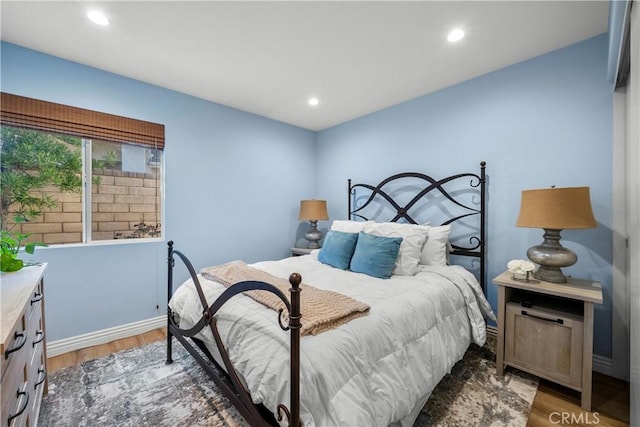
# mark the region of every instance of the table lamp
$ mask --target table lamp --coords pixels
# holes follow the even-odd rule
[[[556,283],[567,283],[567,278],[562,272],[561,268],[570,266],[576,263],[577,255],[571,250],[560,244],[560,232],[564,229],[577,229],[596,228],[597,224],[593,214],[590,199],[589,187],[552,188],[545,189],[523,190],[522,194],[520,210],[516,225],[520,227],[544,228],[543,241],[540,245],[529,248],[527,252],[528,259],[540,266],[533,274],[535,279]]]
[[[317,229],[317,220],[329,220],[326,205],[326,201],[322,200],[302,200],[300,203],[299,220],[308,220],[310,223],[310,229],[305,234],[305,239],[309,241],[308,247],[311,249],[316,249],[320,248],[319,241],[323,238],[323,233]]]

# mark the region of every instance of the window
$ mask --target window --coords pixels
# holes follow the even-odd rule
[[[31,234],[30,239],[50,244],[81,243],[130,238],[161,238],[164,126],[147,122],[2,93],[1,117],[2,171],[2,197],[1,228],[13,232]]]

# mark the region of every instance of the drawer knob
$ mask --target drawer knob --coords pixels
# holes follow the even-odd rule
[[[8,424],[10,425],[13,419],[18,417],[27,409],[29,400],[29,395],[27,391],[20,391],[18,388],[17,393],[16,400],[18,400],[23,396],[24,396],[23,405],[16,414],[13,415],[9,414],[8,420]]]
[[[38,375],[42,375],[42,376],[34,385],[34,389],[35,389],[46,380],[47,376],[46,370],[42,368],[39,368],[38,371]]]
[[[526,316],[534,318],[540,320],[556,323],[560,324],[564,324],[564,320],[559,318],[554,319],[546,318],[544,317],[531,314],[524,310],[522,310],[521,313],[524,316]]]
[[[30,304],[32,305],[42,300],[43,296],[42,293],[36,292],[35,291],[33,299],[31,299]]]
[[[44,331],[40,330],[37,330],[36,333],[36,340],[33,341],[32,346],[33,347],[37,346],[36,345],[44,340]]]
[[[23,347],[27,340],[24,331],[20,333],[16,332],[14,334],[15,343],[14,347],[6,350],[5,353],[5,359],[9,359],[8,358],[10,354],[19,350]]]

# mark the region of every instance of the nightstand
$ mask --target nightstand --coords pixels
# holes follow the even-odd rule
[[[294,247],[290,248],[291,254],[291,256],[294,256],[307,255],[311,253],[312,249],[307,248],[303,248]]]
[[[594,303],[602,303],[602,292],[600,283],[592,281],[572,278],[565,284],[551,283],[533,279],[528,282],[512,280],[512,274],[507,271],[492,280],[498,287],[498,335],[496,369],[499,376],[503,375],[505,366],[510,366],[527,372],[581,392],[581,407],[590,411],[591,407],[593,342]]]

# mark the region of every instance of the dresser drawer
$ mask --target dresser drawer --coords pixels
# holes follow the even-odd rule
[[[29,407],[35,394],[29,390],[29,370],[30,366],[29,359],[31,352],[21,351],[14,353],[14,358],[11,363],[11,369],[7,371],[1,385],[2,393],[1,414],[0,426],[19,425],[15,421],[9,422],[10,419],[13,420],[20,414],[30,411]]]
[[[19,317],[17,321],[9,335],[10,338],[4,348],[3,354],[0,356],[2,360],[1,367],[2,365],[2,382],[4,382],[4,378],[7,372],[11,370],[11,366],[14,360],[19,358],[22,353],[28,352],[29,348],[29,334],[26,314],[23,312]]]
[[[517,303],[511,302],[506,305],[505,330],[505,363],[579,390],[582,385],[583,323],[582,316],[543,307],[526,308]]]
[[[44,354],[44,348],[39,344],[35,349],[33,357],[29,368],[28,369],[28,389],[30,394],[33,394],[33,398],[29,403],[29,411],[32,415],[34,423],[39,413],[42,398],[45,389],[47,376],[45,359]]]
[[[31,316],[33,311],[37,309],[41,311],[40,309],[42,305],[41,302],[44,296],[43,291],[43,282],[39,281],[31,294],[26,310],[29,317]]]
[[[33,307],[26,310],[31,312],[27,320],[28,343],[27,344],[29,352],[33,353],[37,347],[42,347],[42,343],[44,343],[44,323],[42,313],[41,303],[37,302]]]

